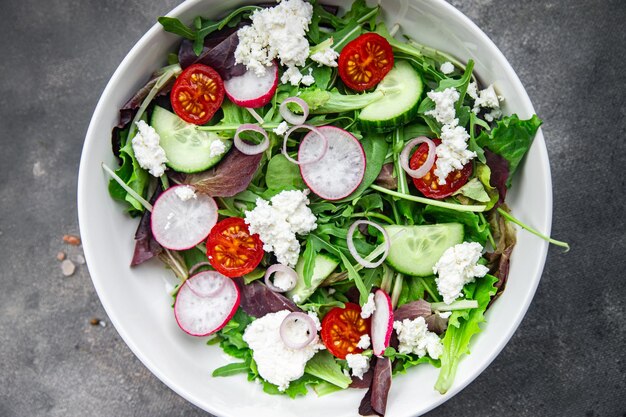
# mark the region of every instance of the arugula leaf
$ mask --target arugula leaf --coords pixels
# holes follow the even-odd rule
[[[514,115],[505,117],[501,120],[497,122],[496,126],[488,133],[483,131],[477,139],[478,146],[487,148],[496,154],[506,159],[509,164],[509,175],[506,182],[507,188],[510,188],[513,176],[522,159],[529,149],[538,130],[542,123],[541,119],[534,115],[528,120],[521,120],[515,113]]]
[[[420,358],[413,354],[405,354],[399,353],[394,347],[387,347],[384,352],[384,357],[391,359],[393,363],[393,367],[392,369],[393,375],[404,374],[410,368],[423,363],[428,363],[438,368],[441,366],[440,360],[433,359],[427,355]]]
[[[276,154],[268,163],[265,178],[266,185],[270,189],[283,189],[290,188],[304,189],[305,185],[301,175],[299,167],[291,162],[282,154]]]
[[[322,382],[322,380],[314,376],[305,373],[302,377],[294,381],[291,381],[288,387],[285,391],[280,391],[277,386],[266,381],[263,381],[263,391],[268,394],[273,395],[287,395],[291,398],[295,398],[301,395],[306,395],[308,392],[307,385],[314,385],[318,384]]]
[[[227,26],[232,27],[239,23],[242,18],[248,16],[253,12],[261,8],[258,6],[244,6],[235,10],[221,20],[216,21],[197,17],[194,21],[193,27],[189,27],[184,24],[178,19],[170,17],[164,16],[158,18],[158,22],[163,26],[164,30],[194,41],[193,49],[196,55],[200,55],[204,45],[204,39],[210,34]]]
[[[343,373],[341,367],[327,350],[322,350],[315,355],[312,359],[308,361],[305,367],[305,372],[344,389],[348,388],[351,382],[351,378]]]
[[[486,275],[482,278],[478,278],[476,282],[467,285],[465,291],[466,298],[478,301],[479,307],[475,309],[454,311],[449,321],[449,326],[442,341],[444,347],[444,351],[441,357],[441,370],[435,388],[442,394],[446,393],[452,385],[459,362],[462,356],[469,353],[469,344],[472,337],[481,331],[479,324],[485,321],[484,314],[488,306],[492,296],[496,294],[497,288],[493,286],[498,282],[497,278],[491,275]]]
[[[246,373],[250,370],[250,366],[244,362],[239,362],[235,363],[231,363],[216,369],[212,372],[212,377],[222,377],[229,376],[241,373]]]

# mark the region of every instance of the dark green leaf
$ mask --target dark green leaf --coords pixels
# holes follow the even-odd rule
[[[293,187],[299,189],[304,189],[305,185],[300,172],[299,166],[291,162],[282,154],[277,154],[268,162],[265,178],[266,184],[269,189],[283,189],[289,187]]]
[[[158,18],[158,22],[162,25],[165,31],[169,32],[188,39],[194,40],[196,36],[196,31],[190,28],[185,25],[178,19],[164,16]]]
[[[249,366],[244,362],[239,363],[232,363],[221,367],[216,369],[212,373],[212,377],[222,377],[229,376],[241,373],[247,373],[249,370]]]

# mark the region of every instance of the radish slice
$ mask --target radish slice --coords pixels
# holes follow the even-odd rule
[[[372,317],[371,328],[371,334],[373,353],[377,356],[382,357],[386,348],[389,347],[393,326],[393,314],[391,300],[388,294],[380,289],[375,292],[374,296],[375,310]]]
[[[309,107],[307,103],[302,99],[298,97],[289,97],[282,102],[279,108],[279,112],[285,121],[294,125],[302,124],[306,122],[309,114]],[[296,114],[289,109],[288,104],[290,103],[294,103],[298,105],[302,110],[302,115]]]
[[[275,63],[267,69],[264,76],[257,76],[254,71],[247,70],[243,75],[232,78],[224,82],[225,93],[232,102],[240,106],[250,108],[258,108],[264,106],[270,102],[275,93],[279,79],[278,65]]]
[[[206,239],[210,231],[217,221],[218,217],[218,208],[213,198],[205,194],[197,193],[195,198],[184,200],[177,195],[176,189],[187,186],[173,186],[162,193],[154,204],[151,219],[151,225],[152,233],[156,241],[164,247],[173,250],[184,250],[189,249]]]
[[[366,157],[360,142],[351,134],[343,129],[331,126],[323,126],[316,129],[321,132],[328,142],[328,149],[318,161],[300,165],[301,174],[308,187],[317,195],[328,200],[337,200],[348,196],[359,186],[365,173]],[[300,160],[311,160],[322,154],[324,144],[317,131],[307,134],[300,144],[298,158]]]
[[[269,138],[265,130],[258,125],[254,124],[241,124],[237,129],[234,138],[234,144],[237,149],[244,154],[249,155],[255,155],[260,153],[264,151],[269,147],[270,143]],[[253,131],[259,133],[263,136],[264,140],[260,143],[256,145],[252,145],[245,142],[240,138],[240,134],[245,131]]]
[[[422,136],[421,137],[415,138],[408,142],[407,144],[400,154],[400,162],[402,167],[407,173],[407,174],[413,178],[421,178],[429,172],[435,161],[435,156],[436,146],[432,140],[426,137]],[[425,142],[428,146],[428,153],[426,161],[416,170],[410,169],[409,162],[413,148]]]
[[[298,276],[295,270],[285,265],[279,264],[274,264],[268,268],[265,274],[264,279],[265,285],[273,291],[280,293],[288,291],[294,288],[297,284]],[[284,279],[288,281],[285,286],[281,285]],[[272,282],[270,278],[273,273],[274,275],[274,282]],[[278,274],[282,274],[279,279]]]
[[[312,318],[307,314],[300,312],[292,312],[285,317],[280,327],[280,335],[283,342],[286,346],[292,349],[301,349],[309,345],[314,340],[317,333],[316,324]]]
[[[201,272],[186,280],[180,288],[178,292],[174,306],[175,319],[182,330],[193,336],[207,336],[223,328],[235,313],[239,305],[240,299],[239,291],[233,280],[215,271]]]
[[[388,234],[384,228],[378,224],[374,222],[366,220],[358,220],[353,223],[348,230],[347,239],[347,245],[351,254],[360,265],[366,268],[375,268],[382,264],[389,252],[390,248],[390,239]],[[357,227],[362,224],[370,225],[380,231],[384,237],[384,250],[380,259],[375,262],[371,262],[361,257],[355,247],[353,240],[353,235]]]
[[[325,135],[321,133],[319,129],[313,126],[303,124],[294,126],[287,131],[284,136],[283,143],[282,152],[286,159],[295,164],[300,165],[307,164],[311,164],[317,162],[324,156],[327,151],[328,147],[328,140]],[[322,144],[320,145],[321,149],[315,153],[311,153],[310,158],[301,162],[294,159],[289,156],[287,150],[287,142],[289,137],[294,131],[299,129],[307,129],[317,134],[316,135],[321,138]]]

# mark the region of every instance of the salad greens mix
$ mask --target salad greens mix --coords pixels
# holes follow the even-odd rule
[[[511,255],[516,242],[512,222],[553,243],[568,248],[566,243],[547,238],[514,218],[504,199],[542,121],[536,116],[524,121],[516,115],[504,115],[494,86],[480,86],[470,59],[467,63],[411,39],[394,36],[400,27],[389,28],[379,19],[380,6],[368,7],[364,0],[356,0],[345,13],[314,0],[284,0],[276,5],[243,6],[218,21],[197,17],[190,26],[170,16],[158,19],[165,30],[183,38],[177,51],[120,110],[119,124],[113,129],[112,147],[120,165],[115,169],[102,165],[111,177],[109,192],[134,217],[140,217],[132,266],[157,257],[181,280],[174,294],[174,315],[182,330],[193,336],[211,336],[207,344],[217,345],[237,361],[213,370],[214,378],[241,374],[261,382],[265,393],[292,396],[306,395],[311,386],[319,396],[350,388],[368,389],[359,408],[360,413],[384,415],[392,376],[424,363],[441,368],[435,389],[443,394],[452,386],[459,361],[469,352],[470,339],[481,330],[485,312],[506,286]]]

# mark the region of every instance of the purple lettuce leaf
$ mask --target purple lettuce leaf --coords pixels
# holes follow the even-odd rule
[[[352,382],[349,386],[349,388],[362,389],[368,389],[371,385],[373,379],[374,373],[374,369],[376,361],[376,356],[372,356],[370,360],[370,367],[366,373],[365,372],[362,379],[355,377],[352,378]]]
[[[245,155],[233,147],[220,163],[215,167],[209,170],[194,174],[186,175],[182,175],[177,179],[182,178],[182,182],[194,186],[197,191],[204,193],[213,197],[231,197],[245,190],[252,180],[262,158],[262,154],[252,155]]]
[[[429,331],[441,334],[446,331],[448,319],[444,318],[433,312],[430,305],[427,301],[422,299],[404,304],[394,311],[394,321],[401,321],[405,319],[413,320],[419,317],[423,317],[427,325]],[[395,331],[392,334],[391,346],[397,349],[398,343]]]
[[[284,296],[271,290],[261,282],[255,281],[249,284],[245,284],[243,278],[235,278],[234,280],[240,291],[240,306],[246,314],[258,318],[270,313],[273,313],[284,310],[288,310],[294,312],[301,311],[293,302]]]
[[[509,176],[509,163],[505,158],[492,152],[488,149],[485,149],[486,164],[489,166],[491,172],[490,185],[498,190],[499,194],[499,199],[494,208],[504,203],[507,191],[506,183]]]
[[[381,170],[378,176],[375,181],[376,184],[382,187],[392,190],[396,190],[398,182],[397,178],[393,174],[394,168],[393,163],[388,163],[383,165]]]
[[[145,210],[142,216],[135,234],[135,243],[134,254],[131,262],[131,266],[136,266],[160,254],[163,249],[161,246],[153,237],[151,229],[151,211]],[[163,190],[159,184],[149,202],[153,204]]]
[[[392,376],[392,368],[390,359],[384,357],[382,358],[377,358],[374,368],[374,373],[371,385],[361,402],[359,409],[359,414],[366,416],[373,415],[384,416],[386,409],[388,394],[391,386]]]
[[[183,40],[180,46],[178,54],[179,62],[183,69],[193,64],[199,63],[210,66],[217,71],[224,80],[241,75],[246,71],[245,65],[236,64],[234,53],[239,41],[237,34],[237,27],[234,28],[227,28],[220,31],[205,39],[204,46],[202,51],[199,56],[194,53],[193,46],[193,41],[187,39]]]
[[[489,262],[490,274],[496,277],[499,281],[493,286],[497,288],[497,292],[488,305],[491,305],[500,294],[504,291],[509,273],[510,259],[513,249],[516,244],[516,231],[510,223],[496,211],[492,209],[489,220],[491,229],[496,243],[496,247],[493,252],[486,253],[484,256]],[[509,210],[505,203],[501,207],[508,212]]]

